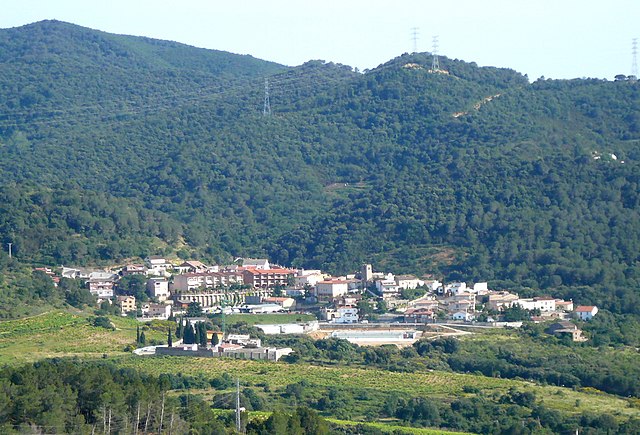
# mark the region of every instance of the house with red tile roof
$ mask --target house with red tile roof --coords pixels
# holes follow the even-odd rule
[[[579,306],[575,308],[574,312],[575,314],[580,320],[587,321],[591,319],[598,313],[598,309],[597,306]]]

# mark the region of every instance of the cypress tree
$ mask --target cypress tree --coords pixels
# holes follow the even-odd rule
[[[201,340],[201,330],[200,325],[201,324],[197,323],[195,325],[195,334],[193,343],[200,344]]]
[[[146,339],[144,331],[143,330],[140,334],[139,344],[144,345],[146,344]]]
[[[136,332],[136,343],[139,343],[140,341],[140,329],[139,325],[137,325]]]
[[[180,317],[178,324],[176,328],[176,336],[178,339],[183,337],[184,330],[183,319],[184,318]]]
[[[212,335],[211,342],[212,346],[215,346],[219,344],[218,334],[215,330]]]
[[[186,324],[184,327],[183,336],[183,340],[185,344],[192,344],[194,343],[195,335],[193,328],[189,320],[187,320]]]
[[[200,322],[199,326],[200,326],[201,331],[200,332],[200,340],[199,342],[201,346],[206,347],[208,342],[207,339],[207,331],[206,326],[204,322]]]
[[[168,334],[167,339],[168,347],[172,347],[173,343],[172,336],[171,328],[168,328]]]

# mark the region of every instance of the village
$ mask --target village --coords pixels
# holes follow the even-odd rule
[[[194,308],[197,315],[243,313],[255,315],[281,313],[313,313],[318,320],[310,322],[256,325],[266,334],[298,334],[325,331],[317,337],[339,337],[360,344],[396,344],[400,346],[415,342],[429,325],[501,327],[519,327],[524,320],[548,323],[547,333],[559,336],[567,336],[573,341],[585,341],[582,331],[572,319],[588,321],[599,312],[596,306],[574,306],[574,302],[547,296],[524,298],[513,292],[491,290],[486,282],[468,284],[464,282],[443,283],[437,280],[374,271],[371,264],[365,264],[356,273],[344,276],[332,276],[319,270],[294,269],[270,264],[268,259],[239,258],[234,264],[208,266],[199,261],[172,262],[161,256],[150,256],[143,263],[105,270],[65,267],[57,271],[47,268],[35,269],[48,274],[56,283],[62,278],[81,280],[99,305],[106,303],[117,307],[121,315],[134,317],[143,322],[190,317]],[[181,354],[276,360],[290,353],[290,349],[261,348],[259,340],[244,336],[224,336],[224,331],[218,345],[200,349],[197,345],[158,349],[156,354],[175,355]],[[131,281],[142,287],[132,292]]]

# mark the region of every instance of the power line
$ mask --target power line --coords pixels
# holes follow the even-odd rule
[[[99,116],[104,112],[110,110],[109,114],[102,116],[103,121],[124,116],[175,110],[177,106],[192,103],[198,103],[236,93],[246,93],[247,89],[255,88],[257,80],[230,86],[218,85],[200,89],[194,92],[182,92],[166,93],[161,97],[155,97],[151,101],[117,100],[103,100],[93,104],[76,106],[71,109],[53,109],[7,112],[0,116],[6,119],[0,119],[0,128],[8,128],[24,123],[32,125],[48,125],[66,122],[79,122],[84,118],[94,115]],[[281,91],[288,87],[295,87],[295,90],[317,89],[318,83],[313,81],[317,79],[322,79],[324,85],[330,85],[336,82],[346,82],[343,78],[326,77],[319,73],[315,74],[291,74],[291,70],[283,73],[272,76],[271,80],[267,79],[265,84],[268,98],[271,93],[269,85],[275,83]],[[136,105],[127,109],[117,110],[107,107],[110,105],[119,107]],[[102,126],[112,124],[123,124],[122,120],[108,122],[102,122]],[[269,101],[267,100],[268,115],[271,113]],[[48,116],[47,119],[33,119],[33,118]],[[14,118],[32,118],[27,120]],[[302,82],[305,86],[298,86]]]

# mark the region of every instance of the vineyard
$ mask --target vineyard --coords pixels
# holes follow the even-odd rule
[[[155,322],[149,325],[140,324],[134,319],[115,317],[109,318],[116,329],[112,330],[93,326],[89,320],[93,317],[87,313],[80,311],[73,313],[62,311],[55,311],[28,318],[0,322],[0,364],[14,364],[35,361],[43,358],[73,356],[100,357],[104,354],[115,355],[126,355],[125,346],[134,344],[136,336],[136,328],[139,324],[144,329],[148,340],[166,341],[167,327],[166,322]]]
[[[503,394],[513,387],[520,391],[531,391],[547,406],[567,414],[578,414],[586,412],[598,413],[607,412],[620,417],[633,417],[640,418],[640,409],[630,401],[596,391],[581,391],[558,387],[537,385],[529,382],[494,378],[476,375],[433,371],[416,373],[400,373],[370,368],[336,367],[276,363],[261,361],[176,357],[117,358],[118,365],[134,368],[157,375],[164,373],[180,373],[192,375],[201,374],[208,378],[214,378],[226,373],[235,378],[239,378],[244,385],[269,385],[272,390],[283,389],[288,385],[304,380],[310,383],[314,388],[323,389],[334,387],[388,394],[394,392],[407,396],[439,397],[446,401],[454,397],[470,396],[465,391],[472,390],[489,397]]]

